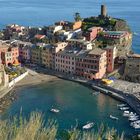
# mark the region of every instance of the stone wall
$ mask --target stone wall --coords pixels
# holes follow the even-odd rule
[[[140,82],[140,56],[138,57],[128,57],[126,61],[124,73],[124,79],[129,81],[136,82]]]

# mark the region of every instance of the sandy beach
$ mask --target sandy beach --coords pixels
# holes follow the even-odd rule
[[[33,85],[37,85],[43,82],[47,82],[57,80],[58,80],[60,79],[55,76],[48,75],[46,74],[38,73],[34,71],[28,69],[29,73],[25,78],[20,81],[21,82],[16,83],[16,87],[27,86]]]

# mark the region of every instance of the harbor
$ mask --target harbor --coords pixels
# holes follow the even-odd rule
[[[20,114],[21,106],[22,108],[22,113],[24,117],[27,117],[30,113],[32,111],[39,111],[43,113],[45,120],[48,120],[49,118],[57,120],[59,124],[59,129],[69,129],[69,128],[77,126],[78,129],[83,130],[83,128],[82,127],[90,123],[94,123],[93,127],[92,127],[91,131],[97,130],[98,126],[100,126],[102,123],[110,128],[114,128],[116,129],[118,133],[122,133],[122,130],[128,136],[130,136],[137,133],[133,127],[131,127],[129,122],[127,118],[123,117],[123,113],[120,109],[119,111],[117,104],[118,105],[123,103],[120,101],[115,100],[112,98],[104,94],[100,93],[97,95],[93,95],[91,94],[95,91],[88,87],[87,87],[77,83],[60,79],[59,79],[49,82],[45,82],[38,85],[19,88],[16,91],[16,92],[18,96],[16,100],[2,113],[2,119],[5,119]],[[111,119],[110,116],[111,115],[118,118],[118,120]],[[70,84],[71,86],[68,85]]]

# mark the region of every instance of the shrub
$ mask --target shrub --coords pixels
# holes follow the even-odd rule
[[[21,114],[19,118],[17,117],[15,117],[11,120],[0,120],[0,140],[56,140],[57,138],[63,140],[103,140],[101,139],[108,140],[123,140],[123,133],[121,137],[118,136],[115,130],[116,129],[110,129],[103,126],[105,125],[101,125],[98,130],[97,132],[85,131],[84,132],[78,129],[74,128],[70,130],[66,130],[62,132],[59,132],[57,122],[53,120],[48,120],[47,124],[45,125],[44,123],[43,116],[41,113],[37,112],[33,112],[28,119],[23,118]]]

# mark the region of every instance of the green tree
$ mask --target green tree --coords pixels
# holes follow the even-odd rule
[[[81,21],[82,19],[80,15],[80,13],[76,12],[74,16],[75,21]]]

